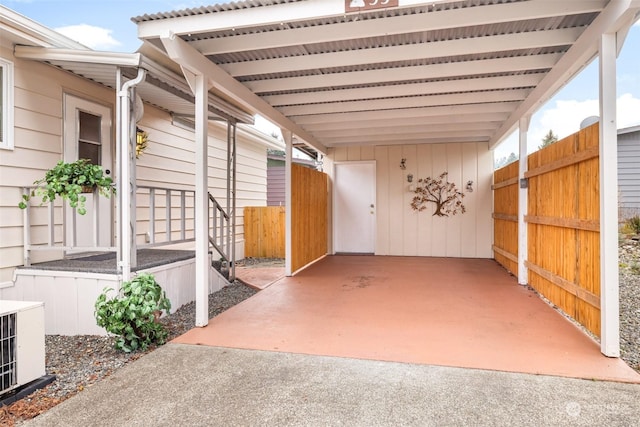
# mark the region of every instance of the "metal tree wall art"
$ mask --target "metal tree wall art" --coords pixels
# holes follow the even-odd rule
[[[419,179],[415,191],[415,195],[411,203],[411,208],[416,211],[420,212],[426,209],[428,203],[434,203],[436,207],[433,216],[444,216],[455,215],[458,213],[466,213],[466,208],[462,203],[462,199],[465,195],[457,189],[454,183],[448,182],[447,177],[448,173],[444,172],[436,179],[429,177]]]

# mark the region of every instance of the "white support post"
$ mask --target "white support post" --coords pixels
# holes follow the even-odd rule
[[[518,222],[518,283],[524,286],[528,285],[528,270],[525,263],[528,259],[528,231],[525,216],[528,212],[528,183],[524,175],[528,168],[527,163],[527,134],[530,122],[530,115],[520,119],[519,124],[519,173]]]
[[[293,136],[291,132],[283,128],[282,133],[286,144],[285,153],[285,272],[286,276],[292,276],[292,170],[292,142]]]
[[[601,328],[601,351],[605,356],[620,357],[619,310],[619,277],[618,254],[618,214],[617,149],[616,100],[616,63],[617,43],[615,34],[603,34],[600,42],[599,63],[600,125],[599,129],[600,205],[600,256]]]
[[[196,313],[195,326],[202,327],[208,325],[208,295],[209,273],[210,269],[208,251],[209,247],[208,238],[209,234],[208,225],[208,131],[207,127],[208,113],[208,88],[205,76],[198,74],[195,78],[194,92],[195,96],[195,234],[196,252],[195,265],[196,293],[195,297],[196,307]]]

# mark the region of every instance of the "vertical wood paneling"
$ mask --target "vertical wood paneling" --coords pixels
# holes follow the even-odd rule
[[[467,213],[463,214],[450,215],[447,219],[447,235],[445,252],[447,257],[460,257],[462,252],[461,247],[463,243],[461,230],[463,217]],[[464,187],[462,179],[462,149],[461,144],[457,143],[446,144],[447,166],[448,178],[449,182],[455,183],[457,188],[464,193]],[[463,203],[467,200],[463,197]]]
[[[389,196],[388,206],[382,206],[383,210],[385,208],[389,210],[390,219],[389,246],[389,254],[396,255],[404,255],[404,236],[402,232],[404,228],[404,217],[403,213],[406,209],[404,203],[403,190],[405,170],[400,169],[400,163],[403,157],[403,146],[390,146],[388,150],[388,155],[389,167],[388,174]]]
[[[376,246],[375,253],[379,255],[480,257],[491,258],[492,226],[491,212],[492,204],[491,186],[493,166],[491,153],[485,144],[420,144],[412,145],[378,146],[372,147],[364,146],[348,150],[348,156],[345,148],[331,149],[326,164],[330,165],[336,160],[362,161],[374,158],[376,162]],[[464,201],[467,206],[467,213],[450,217],[433,217],[431,205],[427,211],[418,213],[411,210],[410,203],[414,195],[407,181],[407,174],[413,173],[415,185],[419,178],[434,177],[445,171],[449,171],[450,178],[462,191],[467,180],[474,180],[474,193],[466,193]],[[401,158],[406,158],[406,170],[399,169]],[[359,157],[352,154],[359,153]]]
[[[492,251],[491,246],[493,230],[493,222],[491,219],[492,203],[493,197],[491,189],[493,165],[493,153],[488,149],[488,145],[484,143],[477,144],[478,152],[478,174],[477,185],[474,190],[477,198],[476,225],[476,235],[477,257],[484,258],[492,258]]]
[[[415,256],[418,252],[418,240],[420,237],[416,232],[418,225],[418,219],[416,213],[410,209],[405,208],[411,204],[414,193],[409,190],[409,184],[407,180],[407,175],[411,173],[414,177],[414,182],[417,181],[417,171],[418,167],[417,160],[417,145],[408,145],[403,147],[402,157],[406,159],[406,170],[403,171],[401,188],[402,198],[402,213],[403,217],[402,226],[402,236],[404,236],[402,255],[409,256]]]
[[[478,256],[477,249],[477,245],[478,237],[476,233],[477,226],[475,213],[478,212],[477,206],[478,186],[478,153],[476,144],[462,144],[462,174],[460,182],[460,189],[465,195],[463,202],[469,215],[465,214],[460,216],[461,223],[460,227],[461,241],[460,256],[471,258]],[[466,184],[469,180],[473,181],[473,192],[465,191]]]
[[[432,248],[430,236],[433,225],[433,216],[424,212],[417,212],[413,211],[413,215],[416,216],[418,222],[416,235],[418,239],[417,255],[424,256],[432,256]],[[418,146],[417,155],[418,164],[417,175],[414,180],[414,189],[417,184],[418,179],[424,178],[429,176],[433,176],[432,151],[432,144],[424,144]]]
[[[552,302],[596,335],[600,335],[600,271],[599,264],[600,254],[598,225],[599,217],[599,163],[597,157],[581,160],[567,161],[586,150],[593,149],[596,156],[599,142],[598,123],[528,156],[529,181],[528,209],[528,251],[529,283]],[[517,223],[495,219],[495,245],[517,256]],[[507,187],[495,189],[495,214],[517,215],[517,184]],[[501,182],[517,175],[517,163],[495,171],[495,183]],[[512,271],[516,271],[517,265],[496,252],[496,259]],[[576,220],[593,225],[585,226],[576,225]],[[559,160],[570,164],[553,167]]]
[[[493,211],[496,216],[494,220],[494,244],[497,250],[494,255],[495,260],[513,274],[517,274],[518,268],[517,260],[518,252],[518,225],[517,221],[518,209],[518,185],[516,181],[506,187],[500,185],[506,182],[518,178],[518,163],[515,162],[495,171],[494,185],[498,187],[494,191],[494,207]],[[512,257],[503,255],[500,251],[504,251]],[[530,187],[530,192],[534,191]],[[505,216],[510,218],[506,220]]]
[[[361,160],[361,147],[359,146],[349,146],[351,147],[347,147],[347,160],[350,161],[356,161]]]
[[[296,271],[327,253],[327,200],[328,196],[327,187],[328,178],[326,174],[295,164],[292,167],[292,231],[292,270]]]
[[[284,258],[285,254],[285,209],[283,205],[280,207],[244,207],[245,257],[268,258]]]
[[[388,209],[389,203],[389,181],[385,178],[389,176],[389,147],[383,146],[375,146],[376,173],[377,175],[376,182],[376,192],[377,196],[376,205],[376,255],[390,255],[390,235],[391,221],[390,210]]]
[[[436,256],[441,257],[446,256],[447,246],[447,235],[448,229],[446,217],[442,217],[432,216],[431,243],[431,250],[432,256]],[[432,150],[432,173],[431,177],[435,178],[447,170],[447,161],[446,144],[434,144]],[[434,211],[433,206],[430,205],[426,211],[421,212],[421,214],[428,215],[432,215]]]

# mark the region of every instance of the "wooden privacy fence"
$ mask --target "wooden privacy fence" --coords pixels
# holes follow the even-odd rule
[[[595,124],[528,156],[528,172],[524,174],[528,181],[528,212],[525,218],[528,234],[528,259],[525,264],[529,270],[529,283],[544,296],[596,335],[600,336],[600,274],[599,207],[599,125]],[[494,247],[496,260],[511,272],[517,272],[517,250],[518,244],[517,223],[512,222],[517,214],[517,163],[496,171],[494,175]]]
[[[326,174],[295,164],[292,167],[292,271],[295,271],[327,253],[327,235],[328,183]],[[244,207],[245,257],[270,257],[283,258],[285,254],[285,207]]]
[[[244,207],[245,257],[266,258],[284,258],[285,254],[285,207]]]
[[[494,227],[494,240],[493,249],[495,259],[509,271],[516,274],[518,270],[518,192],[519,188],[518,183],[518,176],[519,166],[517,161],[494,172],[494,184],[492,188],[494,191],[494,207],[493,211]]]
[[[294,164],[292,169],[292,272],[327,254],[328,179],[327,174]]]

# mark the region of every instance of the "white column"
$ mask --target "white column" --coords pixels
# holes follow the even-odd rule
[[[601,281],[600,285],[601,299],[601,352],[605,355],[611,357],[619,357],[620,353],[619,320],[619,286],[618,241],[617,136],[616,113],[616,58],[617,46],[615,34],[602,34],[600,46],[600,71],[599,75],[600,111],[599,165],[600,169],[600,261]]]
[[[200,327],[208,325],[208,294],[209,274],[208,237],[209,233],[208,226],[208,131],[207,127],[208,111],[208,89],[207,82],[204,76],[200,74],[195,76],[194,82],[195,106],[195,234],[196,251],[195,266],[196,293],[195,297],[196,307],[196,314],[195,325]]]
[[[283,128],[282,133],[286,144],[285,153],[285,272],[286,276],[292,276],[292,193],[292,175],[291,171],[292,159],[292,142],[293,136],[291,132]]]
[[[519,171],[518,224],[518,283],[523,286],[528,284],[528,270],[525,264],[528,258],[528,234],[527,225],[525,221],[525,216],[528,212],[528,186],[524,176],[525,172],[528,170],[527,161],[527,134],[530,122],[530,115],[520,119],[519,124]]]

